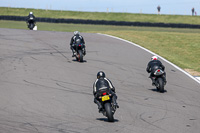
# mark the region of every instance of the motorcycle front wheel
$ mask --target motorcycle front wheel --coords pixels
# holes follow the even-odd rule
[[[79,57],[79,61],[82,62],[83,62],[83,54],[82,50],[78,50]]]
[[[30,30],[33,30],[34,26],[34,24],[32,22],[30,25]]]

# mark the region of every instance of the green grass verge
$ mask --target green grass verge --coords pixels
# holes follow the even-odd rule
[[[56,18],[63,18],[78,19],[82,19],[101,20],[106,20],[121,21],[138,22],[142,22],[161,23],[176,23],[195,24],[200,24],[200,16],[196,16],[176,15],[165,15],[147,14],[143,14],[123,13],[113,13],[93,12],[82,12],[68,11],[48,10],[34,9],[14,8],[0,7],[0,15],[6,15],[23,16],[27,16],[31,10],[34,14],[37,17]]]
[[[64,24],[42,23],[37,23],[38,28],[39,30],[54,31],[72,32],[78,29],[80,32],[99,33],[103,33],[113,35],[130,41],[138,44],[162,56],[180,67],[184,69],[191,69],[200,72],[200,35],[200,29],[185,29],[163,28],[140,27],[120,26],[115,26],[93,25],[70,24]],[[27,29],[25,22],[11,21],[0,21],[0,28],[4,28]],[[194,75],[197,76],[199,75]]]

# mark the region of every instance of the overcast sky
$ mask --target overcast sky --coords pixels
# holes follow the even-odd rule
[[[160,5],[161,7],[161,14],[173,14],[188,15],[192,15],[191,10],[194,6],[196,13],[197,11],[197,15],[200,15],[200,0],[0,0],[0,7],[14,7],[31,8],[42,9],[63,10],[79,11],[83,11],[108,12],[106,11],[113,12],[122,12],[137,13],[141,13],[156,14],[157,12],[157,6]]]

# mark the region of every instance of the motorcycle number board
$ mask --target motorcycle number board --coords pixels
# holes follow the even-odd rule
[[[104,96],[102,97],[102,101],[106,101],[111,99],[110,98],[109,95]]]

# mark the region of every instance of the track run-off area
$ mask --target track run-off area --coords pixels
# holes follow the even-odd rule
[[[152,56],[152,54],[125,41],[99,34],[89,33],[81,33],[86,42],[86,49],[87,53],[83,63],[78,63],[72,56],[69,44],[73,33],[67,32],[31,31],[27,30],[7,29],[1,28],[0,31],[0,132],[3,133],[117,133],[198,133],[200,130],[200,84],[196,81],[171,64],[162,59],[160,59],[166,68],[167,78],[166,93],[161,93],[157,92],[155,87],[151,85],[151,81],[148,77],[149,75],[146,71],[146,66]],[[92,88],[93,84],[96,79],[96,73],[101,70],[104,71],[115,87],[118,98],[119,108],[114,115],[115,119],[114,123],[107,122],[107,118],[98,112],[97,106],[93,101],[93,95]]]

